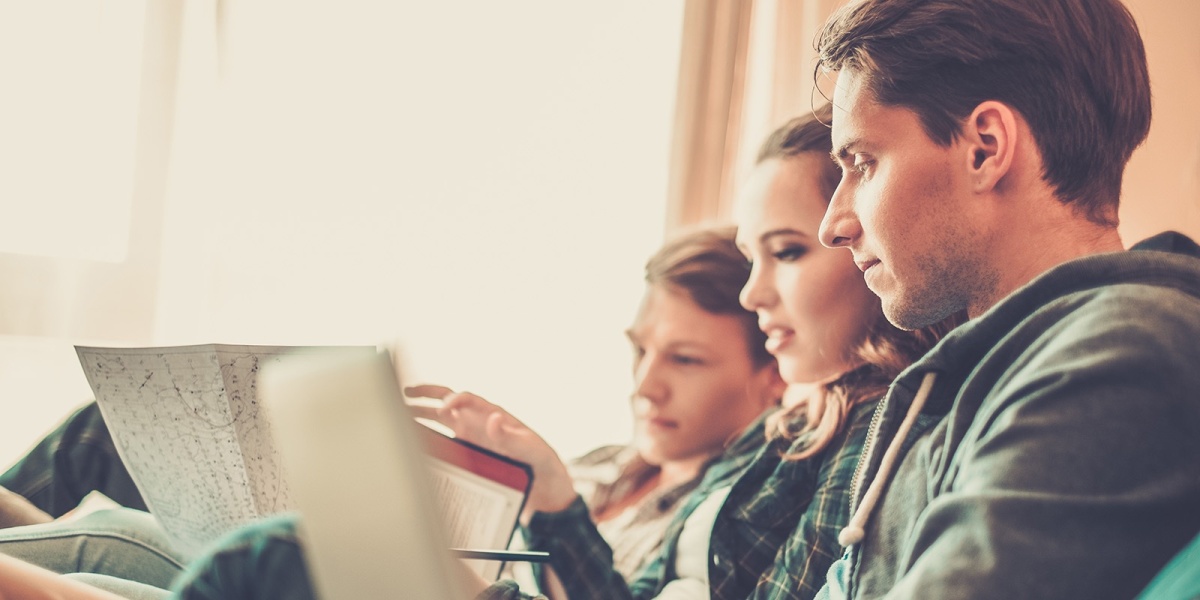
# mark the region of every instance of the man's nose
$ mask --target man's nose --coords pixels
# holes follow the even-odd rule
[[[854,211],[852,195],[843,180],[836,189],[831,199],[821,223],[818,234],[820,242],[825,246],[831,248],[848,246],[861,236],[861,225]]]

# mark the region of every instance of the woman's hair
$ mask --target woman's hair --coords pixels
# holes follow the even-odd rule
[[[774,159],[787,159],[811,152],[827,156],[831,153],[832,147],[830,124],[832,120],[832,105],[827,103],[816,108],[809,114],[800,116],[792,119],[769,134],[760,147],[756,159],[756,165]],[[831,157],[822,169],[820,175],[821,190],[830,199],[841,179],[841,172]]]
[[[965,316],[960,313],[934,325],[913,331],[906,331],[894,327],[879,310],[865,337],[851,352],[852,362],[860,366],[821,386],[815,394],[773,415],[767,423],[768,438],[784,437],[790,439],[806,437],[804,449],[785,458],[797,460],[809,457],[823,450],[841,430],[851,409],[858,404],[881,397],[895,378],[908,366],[925,354],[943,335],[965,320]],[[831,105],[825,104],[811,113],[791,120],[773,132],[760,148],[757,161],[784,160],[812,151],[826,157],[830,152],[832,145],[829,125],[832,113]],[[822,187],[828,199],[832,197],[842,174],[832,160],[825,160],[820,175]]]
[[[750,266],[735,244],[736,228],[729,226],[698,229],[682,234],[667,243],[648,260],[645,267],[645,280],[648,285],[664,286],[684,292],[697,305],[707,312],[718,315],[730,315],[738,318],[743,330],[745,341],[755,367],[762,367],[774,361],[774,357],[765,350],[766,335],[758,328],[756,315],[740,305],[739,294],[750,276]]]

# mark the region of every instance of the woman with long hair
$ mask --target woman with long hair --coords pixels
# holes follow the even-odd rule
[[[476,442],[533,464],[538,488],[528,502],[533,513],[527,525],[532,548],[548,551],[570,600],[636,598],[811,598],[822,585],[829,565],[842,553],[837,534],[847,523],[854,474],[875,406],[897,374],[931,347],[954,322],[912,332],[896,329],[884,318],[878,298],[867,289],[860,272],[846,252],[820,246],[817,230],[841,175],[831,161],[828,106],[784,125],[767,139],[737,205],[737,244],[754,268],[741,296],[743,306],[756,313],[784,380],[792,385],[783,406],[733,444],[678,514],[658,557],[628,586],[608,565],[608,554],[579,500],[564,483],[564,468],[549,446],[534,432],[500,408],[469,395],[448,394],[434,417]],[[510,582],[489,586],[480,597],[509,598],[520,594]]]
[[[824,582],[827,569],[842,551],[837,534],[847,525],[856,469],[876,405],[893,379],[959,321],[957,317],[927,329],[908,332],[891,327],[847,252],[821,247],[817,231],[839,178],[830,158],[829,110],[827,106],[780,128],[764,144],[755,170],[739,198],[737,245],[752,266],[740,303],[755,314],[782,377],[790,386],[780,410],[758,420],[728,444],[673,519],[657,557],[628,583],[614,567],[611,552],[574,487],[566,465],[542,438],[500,407],[471,394],[437,390],[443,404],[427,412],[466,439],[531,464],[535,472],[526,526],[531,548],[550,551],[552,564],[569,599],[670,598],[812,598]],[[291,520],[279,519],[250,528],[194,565],[176,585],[178,598],[243,598],[266,583],[279,589],[309,590]],[[512,581],[475,582],[479,598],[516,598],[525,596]],[[647,401],[648,428],[667,436],[676,424]]]

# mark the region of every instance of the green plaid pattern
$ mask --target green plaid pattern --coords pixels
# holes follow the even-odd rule
[[[530,526],[530,547],[551,552],[552,564],[572,600],[646,599],[655,597],[675,575],[673,570],[679,534],[687,517],[713,491],[733,485],[716,519],[710,544],[710,587],[712,600],[772,600],[813,598],[824,582],[826,571],[842,552],[836,536],[849,519],[850,486],[876,402],[868,402],[853,409],[844,430],[820,454],[802,461],[781,460],[784,453],[803,446],[803,439],[789,443],[779,438],[763,446],[763,419],[755,423],[706,474],[705,479],[668,527],[661,553],[628,586],[612,566],[611,552],[587,515],[586,506],[579,500],[564,512],[536,515]],[[508,585],[496,584],[479,596],[480,600],[511,600],[529,598]]]

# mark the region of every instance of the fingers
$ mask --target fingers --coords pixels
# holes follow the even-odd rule
[[[467,392],[456,392],[449,387],[431,384],[411,386],[404,388],[405,395],[410,398],[422,398],[440,400],[445,408],[458,410],[465,409],[477,410],[486,409],[499,409],[495,405],[477,395]],[[429,403],[418,401],[410,402],[410,406],[431,405]]]
[[[449,409],[456,410],[469,410],[485,412],[490,412],[498,410],[502,410],[498,406],[479,396],[469,392],[456,392],[445,396],[443,400],[444,406]]]
[[[456,392],[450,388],[438,385],[418,385],[405,388],[405,395],[418,400],[409,400],[408,405],[414,417],[434,421],[449,428],[458,437],[497,451],[496,444],[503,442],[505,432],[489,424],[495,419],[497,424],[506,424],[520,426],[523,425],[501,408],[479,396],[468,392]]]
[[[456,392],[449,387],[431,384],[405,387],[404,392],[408,399],[407,404],[415,417],[438,421],[452,427],[457,419],[459,410],[481,410],[492,405],[478,396],[465,392]]]
[[[488,415],[485,425],[485,430],[488,436],[493,439],[500,440],[504,439],[506,434],[512,433],[512,428],[506,426],[504,414],[499,412],[495,412]]]
[[[408,407],[409,411],[414,418],[419,418],[436,421],[440,421],[440,411],[442,408],[441,404],[421,403],[408,403]]]
[[[441,400],[454,393],[453,389],[439,385],[428,384],[424,385],[409,386],[404,388],[404,394],[411,398],[431,398]]]

